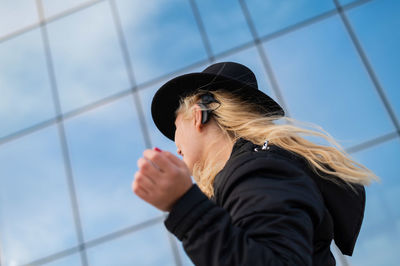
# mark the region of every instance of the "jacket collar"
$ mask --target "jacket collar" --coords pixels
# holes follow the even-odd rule
[[[255,146],[253,143],[245,139],[241,138],[237,140],[233,146],[231,154],[229,159],[230,161],[232,157],[235,157],[251,149],[251,147]]]

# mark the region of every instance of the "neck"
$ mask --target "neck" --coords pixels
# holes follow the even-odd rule
[[[214,162],[219,162],[223,164],[224,165],[228,160],[231,154],[234,143],[232,141],[229,137],[225,135],[220,132],[216,133],[218,134],[210,134],[208,140],[207,139],[207,144],[204,150],[203,158],[203,162],[211,157]]]

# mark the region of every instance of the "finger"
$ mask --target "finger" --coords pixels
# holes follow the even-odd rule
[[[142,199],[147,202],[148,202],[148,195],[149,197],[148,191],[147,193],[144,189],[140,188],[135,190],[134,189],[134,193]]]
[[[156,170],[157,168],[157,170],[162,172],[162,169],[154,162],[150,159],[145,156],[146,149],[143,153],[143,158],[149,162]]]
[[[137,172],[136,172],[134,177],[136,182],[138,186],[146,190],[146,192],[150,193],[153,191],[154,191],[156,184],[150,178],[139,171]]]
[[[153,163],[152,162],[145,158],[139,158],[137,162],[138,167],[140,172],[145,175],[155,184],[156,184],[157,176],[159,176],[161,174],[160,170],[159,170],[155,168]]]
[[[148,197],[149,193],[146,189],[141,186],[135,179],[132,183],[132,191],[141,198],[145,200]]]
[[[146,158],[143,158],[156,169],[161,172],[163,172],[163,170],[157,165],[152,161]]]
[[[149,159],[150,160],[154,163],[161,169],[164,171],[166,171],[177,166],[175,163],[171,162],[169,158],[166,155],[167,152],[164,151],[160,152],[152,150],[145,150],[143,154],[145,158]]]

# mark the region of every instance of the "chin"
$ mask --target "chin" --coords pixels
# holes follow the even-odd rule
[[[185,163],[188,168],[191,174],[193,170],[193,165],[186,161],[184,157],[183,159],[182,159],[184,163]]]

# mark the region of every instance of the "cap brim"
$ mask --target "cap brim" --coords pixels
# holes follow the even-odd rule
[[[153,98],[151,107],[152,117],[155,124],[162,134],[163,134],[174,142],[175,128],[175,113],[179,105],[180,99],[190,95],[199,90],[205,90],[209,91],[218,90],[226,90],[238,95],[245,101],[248,101],[254,103],[258,106],[261,113],[273,113],[280,116],[284,115],[283,109],[270,97],[258,89],[229,78],[207,73],[190,73],[175,78],[165,83],[156,93]]]

